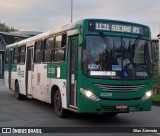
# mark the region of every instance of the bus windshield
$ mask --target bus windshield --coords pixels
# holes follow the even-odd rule
[[[124,37],[113,36],[99,35],[87,35],[86,38],[86,45],[83,49],[83,72],[88,76],[101,78],[118,79],[146,79],[151,77],[152,70],[151,65],[151,42],[147,40],[141,39],[141,37],[136,38]]]

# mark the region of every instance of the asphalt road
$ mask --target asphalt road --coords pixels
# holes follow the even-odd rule
[[[53,110],[51,105],[42,102],[37,100],[33,100],[17,101],[14,96],[12,92],[6,89],[2,83],[0,83],[0,127],[145,127],[160,127],[160,107],[153,106],[152,111],[146,112],[139,112],[129,113],[119,114],[115,117],[110,118],[100,115],[76,114],[72,114],[67,118],[63,119],[56,117]],[[131,134],[107,134],[109,133],[103,134],[99,134],[95,133],[95,134],[88,133],[87,136],[105,135],[114,135],[123,136],[134,135],[138,136],[140,135],[149,136],[153,135],[158,136],[160,136],[160,134],[156,133],[152,134],[141,134],[137,133]],[[67,133],[69,134],[64,134],[70,136],[75,135],[75,134],[71,134]],[[56,133],[57,136],[61,135],[60,133]],[[52,135],[50,134],[41,134],[44,135]],[[77,134],[78,135],[82,135],[82,132],[81,134]],[[85,135],[84,133],[83,136]]]

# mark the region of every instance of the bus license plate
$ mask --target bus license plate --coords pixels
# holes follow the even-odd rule
[[[119,110],[127,110],[128,109],[128,105],[116,105],[116,109]]]

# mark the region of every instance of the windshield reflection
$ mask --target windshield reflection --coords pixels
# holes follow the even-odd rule
[[[136,38],[118,37],[113,36],[97,35],[88,35],[86,38],[86,45],[83,50],[83,69],[84,73],[90,76],[102,77],[106,78],[125,79],[143,79],[151,77],[151,63],[150,52],[151,54],[150,47],[150,42],[146,40],[141,39],[141,37]]]

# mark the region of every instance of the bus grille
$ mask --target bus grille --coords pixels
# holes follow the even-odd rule
[[[146,85],[109,85],[95,84],[97,86],[101,89],[108,92],[124,92],[122,93],[129,92],[135,92],[139,90],[140,89],[144,88]]]

